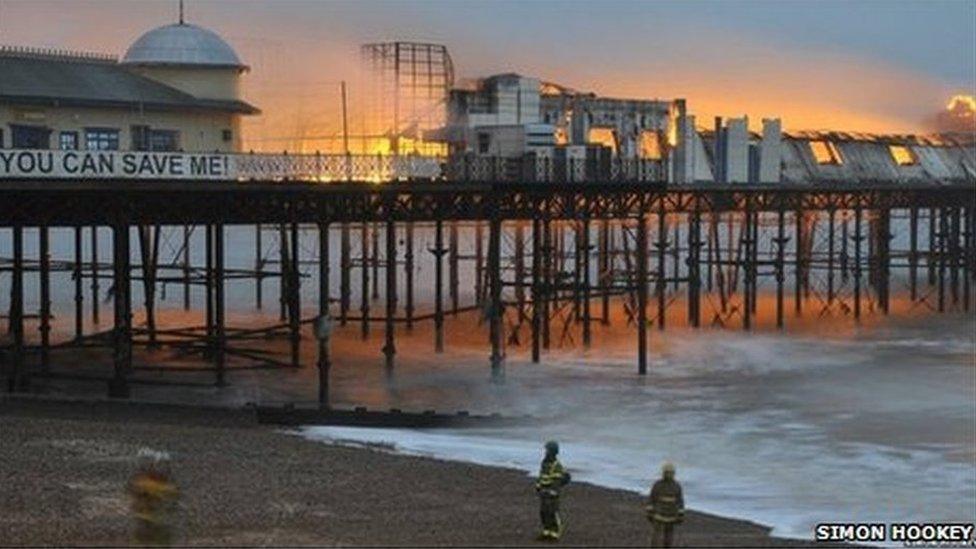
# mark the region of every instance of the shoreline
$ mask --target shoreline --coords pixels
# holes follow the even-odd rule
[[[177,543],[192,545],[256,545],[349,546],[382,545],[517,546],[534,545],[538,518],[531,478],[519,470],[392,453],[386,448],[354,448],[304,439],[299,431],[257,424],[241,410],[202,415],[197,409],[139,407],[124,414],[106,413],[88,403],[76,401],[31,401],[0,398],[0,424],[6,442],[0,448],[0,469],[5,486],[0,502],[0,545],[128,545],[130,524],[124,486],[135,465],[135,453],[143,445],[171,453],[174,477],[183,494],[177,520]],[[561,545],[608,546],[647,546],[650,529],[642,514],[643,495],[579,482],[566,487],[564,512],[568,527]],[[681,545],[752,546],[816,545],[812,541],[769,536],[770,528],[744,520],[732,519],[691,510],[678,538]]]

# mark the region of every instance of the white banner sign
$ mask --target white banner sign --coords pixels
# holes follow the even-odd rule
[[[274,181],[291,180],[324,182],[333,181],[348,181],[371,182],[420,179],[440,179],[443,159],[435,157],[359,155],[318,155],[195,153],[0,149],[0,180],[33,178],[64,179],[233,180],[251,180]]]
[[[236,164],[231,161],[232,155],[224,154],[202,154],[159,152],[79,151],[49,150],[0,150],[0,178],[101,178],[168,179],[197,179],[220,180],[237,179]]]

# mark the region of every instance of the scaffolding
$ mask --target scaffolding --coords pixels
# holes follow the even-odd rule
[[[367,151],[374,154],[401,154],[442,155],[446,153],[446,145],[431,139],[431,132],[446,126],[449,95],[454,83],[453,63],[446,47],[439,44],[397,41],[362,45],[361,53],[368,94],[365,134],[371,136]]]

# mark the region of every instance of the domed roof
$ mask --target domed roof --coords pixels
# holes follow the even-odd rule
[[[246,68],[234,50],[218,34],[193,24],[177,23],[156,28],[145,33],[134,42],[125,53],[121,63],[135,65],[166,65]]]

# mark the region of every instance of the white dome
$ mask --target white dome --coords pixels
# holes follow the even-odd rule
[[[138,65],[166,65],[189,66],[228,67],[246,68],[232,48],[216,33],[193,24],[171,24],[148,31],[136,40],[126,52],[121,62],[125,64]]]

